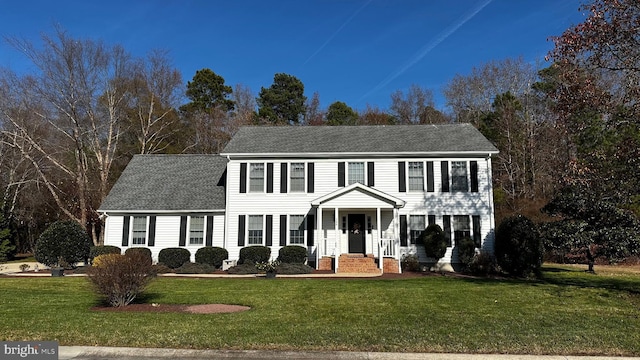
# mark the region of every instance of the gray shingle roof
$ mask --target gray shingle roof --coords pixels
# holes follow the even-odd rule
[[[221,154],[258,154],[333,153],[362,153],[381,154],[404,153],[449,153],[456,152],[493,153],[499,151],[475,128],[469,124],[448,124],[444,125],[401,125],[379,126],[298,126],[262,127],[246,127],[240,128]]]
[[[178,211],[225,210],[225,197],[224,176],[227,160],[219,155],[136,155],[129,163],[100,207],[100,211]]]

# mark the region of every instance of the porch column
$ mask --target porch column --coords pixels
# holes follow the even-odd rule
[[[320,257],[325,255],[326,249],[326,240],[323,236],[322,226],[323,220],[322,221],[323,209],[319,205],[316,209],[316,228],[315,232],[316,246],[316,271],[319,267]],[[322,250],[323,254],[320,254],[320,250]]]
[[[381,246],[381,211],[380,207],[376,207],[376,218],[377,230],[376,241],[378,249],[379,264],[379,268],[383,271],[384,259],[384,253]]]
[[[340,241],[339,218],[339,210],[336,206],[334,209],[334,216],[335,238],[335,245],[334,257],[335,267],[334,272],[336,272],[337,274],[339,263],[339,257],[341,250]]]

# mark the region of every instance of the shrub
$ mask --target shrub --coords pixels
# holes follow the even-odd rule
[[[277,266],[277,274],[307,274],[313,272],[313,268],[305,264],[297,263],[284,263],[284,262]]]
[[[468,269],[471,274],[485,276],[489,274],[497,272],[495,258],[489,254],[484,252],[479,252],[473,259],[469,265]]]
[[[119,307],[125,306],[129,304],[139,295],[155,276],[152,265],[147,262],[144,254],[135,252],[128,255],[112,254],[100,255],[94,259],[94,266],[90,267],[87,271],[88,278],[97,292],[105,297],[107,302],[110,306]]]
[[[279,252],[278,260],[283,263],[304,264],[307,259],[307,249],[302,246],[293,245],[285,246],[280,249]]]
[[[436,224],[430,224],[425,230],[422,234],[420,239],[425,247],[425,251],[427,256],[436,259],[436,262],[445,255],[446,251],[448,245],[446,237],[444,232],[440,226]]]
[[[131,247],[133,248],[129,248],[125,251],[125,255],[129,256],[135,254],[140,254],[139,258],[143,261],[145,261],[148,265],[152,265],[153,261],[152,257],[152,253],[150,249],[149,248],[141,247]]]
[[[158,262],[163,264],[173,269],[179,268],[181,266],[185,263],[190,261],[191,254],[188,249],[182,248],[165,248],[160,251],[158,257]]]
[[[232,267],[227,270],[228,275],[229,274],[235,274],[239,275],[246,274],[257,274],[258,270],[254,263],[248,262],[249,263],[240,264]]]
[[[30,265],[26,264],[21,264],[19,267],[21,271],[22,272],[23,272],[27,271],[30,267]]]
[[[526,276],[538,271],[542,264],[543,252],[543,245],[537,229],[534,223],[524,216],[519,215],[512,217],[506,218],[497,228],[495,236],[495,253],[497,264],[506,272],[511,275],[518,276]]]
[[[108,245],[102,245],[98,246],[94,246],[90,247],[89,258],[91,260],[100,255],[107,254],[121,254],[122,252],[120,248],[116,246]]]
[[[73,267],[75,264],[88,258],[92,242],[86,231],[77,222],[71,221],[59,221],[49,226],[40,236],[36,244],[35,258],[39,262],[51,267],[63,266],[64,267]]]
[[[228,251],[226,249],[219,247],[204,247],[198,249],[195,255],[195,259],[196,263],[212,265],[215,268],[221,268],[224,260],[228,259],[229,257]]]
[[[474,241],[469,237],[464,237],[456,242],[456,246],[458,254],[458,258],[463,267],[463,271],[469,271],[469,266],[472,262],[475,257],[476,253],[476,249]]]
[[[212,265],[201,263],[197,263],[187,262],[180,266],[179,268],[175,269],[175,273],[180,274],[205,274],[212,273],[216,270]]]
[[[271,248],[264,246],[248,246],[240,249],[238,264],[251,263],[256,263],[265,262],[269,260],[271,253]]]
[[[163,264],[159,263],[152,266],[154,273],[159,274],[170,273],[174,272],[174,269],[172,269]]]
[[[406,254],[402,256],[401,261],[401,267],[403,272],[407,271],[414,272],[420,272],[421,270],[419,260],[417,255],[413,254]]]

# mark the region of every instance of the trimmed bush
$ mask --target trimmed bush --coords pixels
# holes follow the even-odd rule
[[[76,222],[72,221],[60,221],[52,224],[41,234],[36,244],[35,258],[39,262],[51,267],[56,267],[61,266],[67,268],[72,268],[75,264],[88,258],[92,244],[91,240],[85,229]]]
[[[463,267],[463,271],[468,271],[469,267],[476,255],[476,249],[474,241],[469,237],[465,237],[460,240],[456,242],[456,246],[458,254],[458,258]]]
[[[436,224],[430,224],[421,235],[420,239],[425,247],[425,251],[427,256],[436,259],[436,262],[445,255],[446,251],[448,245],[446,237],[444,232],[440,226]]]
[[[271,254],[271,250],[269,247],[256,245],[257,246],[251,246],[245,247],[240,249],[239,258],[238,264],[252,263],[253,264],[263,262],[267,262],[269,259]]]
[[[175,273],[180,274],[204,274],[213,273],[216,269],[212,266],[208,264],[187,262],[175,270]]]
[[[133,254],[138,254],[141,256],[138,258],[142,259],[150,265],[153,263],[151,250],[149,248],[141,247],[131,247],[133,248],[129,248],[125,251],[125,255],[129,256]]]
[[[259,272],[255,264],[249,262],[249,263],[240,264],[232,267],[227,270],[228,275],[229,274],[236,274],[240,275],[245,274],[256,274]]]
[[[279,252],[278,260],[283,263],[298,264],[303,264],[306,262],[308,253],[306,248],[302,246],[292,245],[288,246],[285,246],[280,249]]]
[[[93,246],[90,248],[89,259],[92,260],[96,257],[101,255],[108,254],[120,254],[122,253],[121,248],[117,247],[118,246],[106,245],[102,245],[98,246]]]
[[[195,255],[195,259],[196,263],[203,264],[207,264],[217,269],[222,267],[223,261],[229,258],[228,250],[220,247],[204,247],[198,249]]]
[[[413,254],[406,254],[402,256],[401,261],[401,267],[403,272],[407,271],[414,272],[420,272],[421,270],[419,260],[417,255]]]
[[[159,251],[158,262],[163,264],[172,269],[176,269],[186,263],[190,261],[191,254],[188,249],[182,248],[166,248]]]
[[[125,306],[131,303],[145,288],[155,276],[152,265],[146,261],[146,256],[141,252],[134,252],[127,255],[113,254],[106,254],[98,256],[94,259],[94,265],[87,270],[88,279],[92,284],[96,292],[105,297],[107,302],[110,306],[119,307]]]
[[[519,215],[504,219],[496,230],[495,239],[495,254],[497,263],[502,270],[513,276],[527,276],[538,271],[541,267],[544,251],[542,241],[539,235],[537,228],[533,222],[524,216]]]

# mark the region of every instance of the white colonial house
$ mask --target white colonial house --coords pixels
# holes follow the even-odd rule
[[[401,256],[415,253],[424,264],[430,262],[417,240],[428,224],[436,223],[445,230],[450,246],[440,264],[457,264],[456,241],[464,237],[471,237],[482,251],[493,252],[494,216],[490,158],[499,152],[479,131],[469,124],[450,124],[446,125],[244,127],[239,130],[220,155],[138,155],[133,158],[99,209],[106,218],[105,245],[119,246],[123,251],[130,247],[149,247],[156,260],[160,250],[169,247],[185,247],[194,256],[199,247],[218,246],[228,249],[230,260],[238,259],[241,247],[256,245],[270,246],[274,259],[283,245],[299,245],[308,248],[308,263],[319,269],[347,272],[370,271],[399,272]]]

